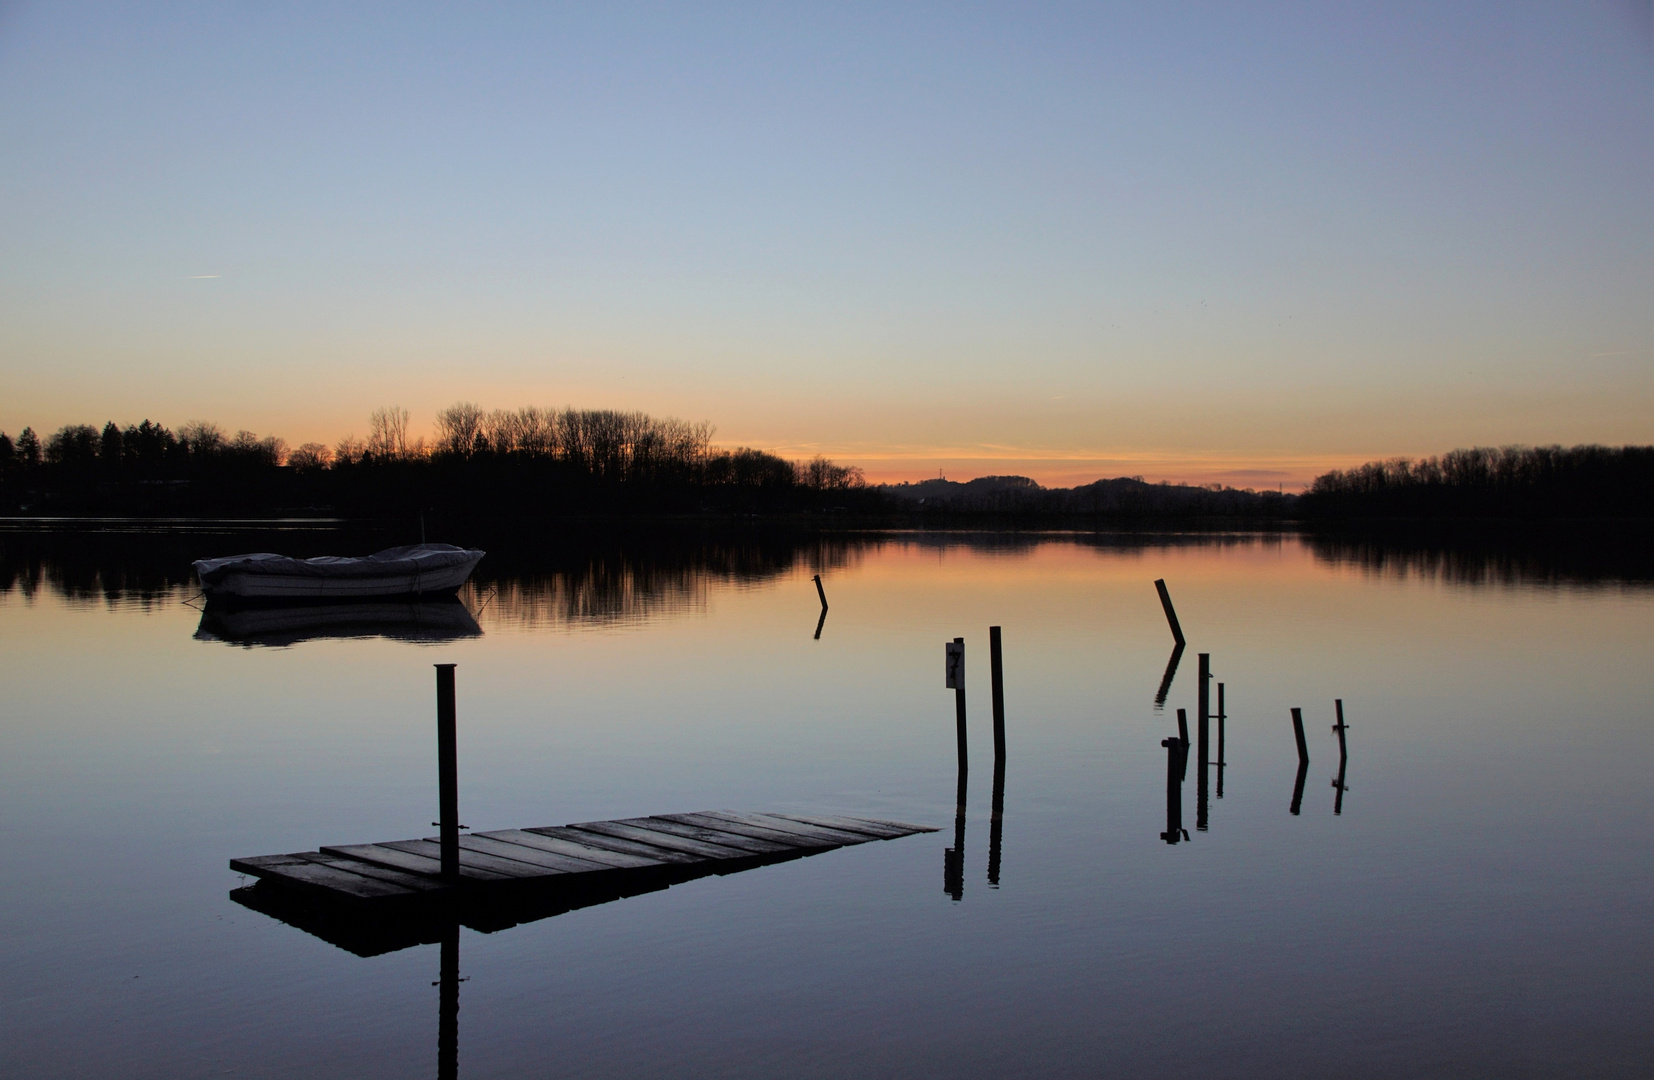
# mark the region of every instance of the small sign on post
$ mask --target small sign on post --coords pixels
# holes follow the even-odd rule
[[[962,641],[946,642],[946,672],[945,687],[949,689],[956,689],[963,685],[964,645]]]

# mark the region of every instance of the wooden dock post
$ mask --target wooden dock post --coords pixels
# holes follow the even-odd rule
[[[1307,765],[1309,758],[1300,708],[1294,707],[1290,709],[1299,758],[1301,763]]]
[[[1004,759],[1006,754],[1004,697],[1003,688],[1002,650],[1001,627],[992,625],[989,629],[992,708],[996,769]]]
[[[967,724],[964,659],[965,655],[965,639],[959,636],[946,646],[946,686],[956,690],[956,718],[958,765],[961,778],[968,772]]]
[[[1197,802],[1196,825],[1197,831],[1206,831],[1208,827],[1208,776],[1210,764],[1210,734],[1209,730],[1210,710],[1210,653],[1198,653],[1197,721]]]
[[[455,664],[437,664],[437,728],[439,779],[439,834],[441,877],[446,884],[457,884],[460,876],[459,857],[459,828],[457,806],[457,738],[456,731]]]
[[[817,590],[823,612],[827,610],[828,606],[823,587],[820,575],[816,574],[813,579]]]
[[[1336,722],[1333,728],[1339,739],[1340,755],[1341,759],[1347,758],[1347,751],[1345,734],[1347,726],[1344,719],[1341,699],[1335,699]]]
[[[1155,583],[1163,608],[1175,640],[1178,646],[1183,646],[1186,642],[1165,583],[1163,579],[1157,579]]]
[[[1166,738],[1160,743],[1167,751],[1166,798],[1167,811],[1166,830],[1159,836],[1168,844],[1175,844],[1188,837],[1182,826],[1181,784],[1186,770],[1188,743],[1186,739]]]

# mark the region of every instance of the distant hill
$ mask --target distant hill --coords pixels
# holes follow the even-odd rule
[[[964,482],[941,479],[881,486],[877,489],[889,499],[893,508],[926,514],[997,515],[1012,517],[1079,515],[1122,519],[1219,517],[1257,519],[1290,517],[1296,496],[1223,487],[1147,483],[1139,477],[1108,479],[1070,488],[1047,488],[1024,476],[987,476]]]

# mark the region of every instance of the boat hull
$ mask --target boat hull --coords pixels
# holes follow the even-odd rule
[[[384,558],[410,549],[396,549],[371,558],[295,560],[263,555],[197,562],[196,566],[207,597],[233,601],[268,602],[331,601],[450,596],[462,586],[485,553],[481,551],[456,549],[406,557]]]

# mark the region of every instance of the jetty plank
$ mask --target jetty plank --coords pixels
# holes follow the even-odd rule
[[[364,900],[419,896],[417,890],[296,857],[278,857],[255,860],[234,860],[231,868],[265,877],[279,877],[299,886],[318,887],[353,899]]]
[[[689,816],[739,823],[783,834],[811,838],[833,846],[849,846],[869,842],[875,839],[866,834],[828,828],[776,816],[720,810],[702,812]]]
[[[773,815],[796,821],[865,834],[873,838],[883,839],[894,838],[910,834],[911,829],[897,824],[843,816],[828,816],[790,813],[779,815]]]
[[[568,873],[600,872],[614,869],[614,867],[593,861],[473,834],[460,836],[459,844],[462,851],[469,850],[544,867],[550,872]]]
[[[631,854],[663,862],[685,864],[702,861],[702,857],[675,850],[669,851],[660,847],[623,838],[590,832],[583,832],[567,826],[529,828],[522,831],[617,853]]]
[[[783,832],[772,828],[714,816],[708,813],[660,815],[664,819],[744,837],[773,842],[796,848],[813,849],[824,849],[841,846],[843,843],[797,832]]]
[[[723,830],[712,829],[705,826],[675,821],[665,816],[621,820],[614,824],[629,825],[653,831],[727,847],[757,855],[766,855],[794,851],[799,845],[754,838]]]
[[[323,853],[344,856],[425,875],[440,879],[441,864],[439,858],[400,850],[387,844],[364,844],[360,845],[331,845],[320,848]],[[478,867],[461,859],[460,878],[482,881],[508,881],[513,876]]]
[[[604,867],[622,869],[635,869],[668,865],[668,860],[660,858],[614,851],[579,843],[562,838],[519,829],[507,829],[472,834],[473,837],[485,838],[554,854],[564,855]]]
[[[468,848],[462,844],[459,851],[460,868],[470,867],[489,871],[515,878],[535,878],[558,872],[534,865],[525,861],[510,859]],[[441,847],[439,842],[423,839],[382,842],[376,846],[395,849],[436,860],[440,867]]]
[[[634,824],[612,821],[580,823],[569,827],[580,832],[628,840],[707,859],[741,859],[755,857],[751,851],[639,827]]]

